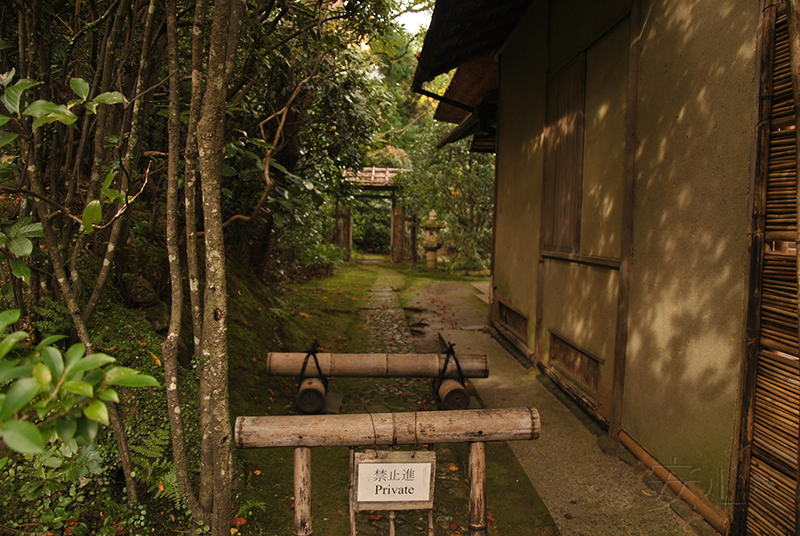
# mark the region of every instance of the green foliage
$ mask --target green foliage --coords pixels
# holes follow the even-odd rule
[[[402,187],[402,203],[406,206],[408,215],[415,215],[422,221],[433,208],[447,225],[441,232],[446,249],[452,257],[451,268],[459,270],[483,269],[487,265],[490,251],[493,198],[494,164],[493,155],[470,153],[467,139],[449,145],[437,150],[436,145],[450,127],[446,125],[432,125],[426,122],[421,122],[418,129],[419,142],[415,151],[410,154],[410,165],[406,171],[397,175],[394,182]]]
[[[366,199],[356,199],[353,204],[353,243],[355,248],[360,251],[372,253],[385,253],[389,251],[391,238],[391,204],[390,200]]]
[[[119,402],[119,396],[114,387],[142,387],[159,385],[155,379],[130,368],[110,365],[116,359],[101,353],[86,355],[82,344],[73,345],[64,354],[54,345],[62,336],[49,337],[31,349],[18,344],[29,336],[25,331],[18,331],[5,336],[0,344],[0,436],[7,447],[15,451],[25,453],[44,453],[46,443],[57,438],[63,441],[75,440],[79,445],[90,444],[96,435],[99,423],[108,425],[108,414],[105,402]],[[0,329],[19,321],[19,310],[0,312]]]
[[[42,296],[41,304],[33,307],[38,316],[37,320],[31,323],[32,327],[45,335],[67,335],[72,328],[69,311],[65,306],[60,303],[55,301],[47,296]]]

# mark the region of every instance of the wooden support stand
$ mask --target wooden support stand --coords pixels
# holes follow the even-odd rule
[[[235,428],[235,444],[240,448],[261,448],[294,447],[295,493],[295,536],[312,536],[311,509],[310,448],[322,446],[370,446],[413,445],[443,443],[470,443],[469,459],[470,499],[469,536],[486,536],[487,530],[485,441],[529,440],[538,438],[541,430],[539,414],[535,408],[514,408],[508,409],[463,410],[458,411],[373,414],[237,417]],[[355,524],[351,513],[351,528]]]
[[[299,447],[294,449],[294,493],[295,499],[294,532],[294,536],[313,536],[311,510],[311,453],[310,448],[304,447]]]

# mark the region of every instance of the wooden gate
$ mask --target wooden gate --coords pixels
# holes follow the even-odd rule
[[[761,75],[753,215],[751,282],[751,300],[748,316],[748,348],[744,387],[743,420],[733,534],[745,535],[797,535],[798,427],[800,384],[798,376],[798,311],[796,273],[797,185],[794,115],[789,62],[789,43],[785,5],[774,0],[766,0],[761,41]]]

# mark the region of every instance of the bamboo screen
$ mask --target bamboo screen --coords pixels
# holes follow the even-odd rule
[[[798,380],[798,328],[795,239],[797,206],[794,117],[789,64],[788,33],[785,14],[776,18],[772,87],[772,104],[767,161],[765,243],[763,263],[760,319],[761,325],[755,384],[755,397],[747,503],[746,524],[748,535],[778,535],[795,534],[795,514],[798,455],[798,423],[800,384]]]
[[[545,159],[544,166],[542,243],[544,248],[564,252],[573,253],[579,250],[583,171],[585,89],[585,57],[582,53],[577,59],[550,76],[548,83],[545,140]]]

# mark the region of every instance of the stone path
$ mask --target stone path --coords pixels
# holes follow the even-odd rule
[[[361,318],[368,331],[367,351],[371,353],[416,353],[415,345],[403,310],[398,299],[396,289],[402,281],[402,277],[389,270],[376,265],[366,265],[378,273],[378,278],[369,293],[369,303],[361,312]],[[468,534],[467,520],[469,488],[465,478],[467,472],[449,445],[437,445],[435,449],[437,456],[437,466],[435,488],[434,526],[437,534]],[[434,397],[428,380],[416,378],[391,378],[377,381],[363,391],[360,403],[364,405],[364,410],[374,413],[412,411],[435,409]],[[396,536],[406,536],[427,534],[428,517],[427,511],[411,510],[397,512],[396,525]],[[373,536],[389,534],[389,512],[362,512],[357,515],[357,533],[361,536]],[[343,412],[350,412],[347,407],[343,407]]]

